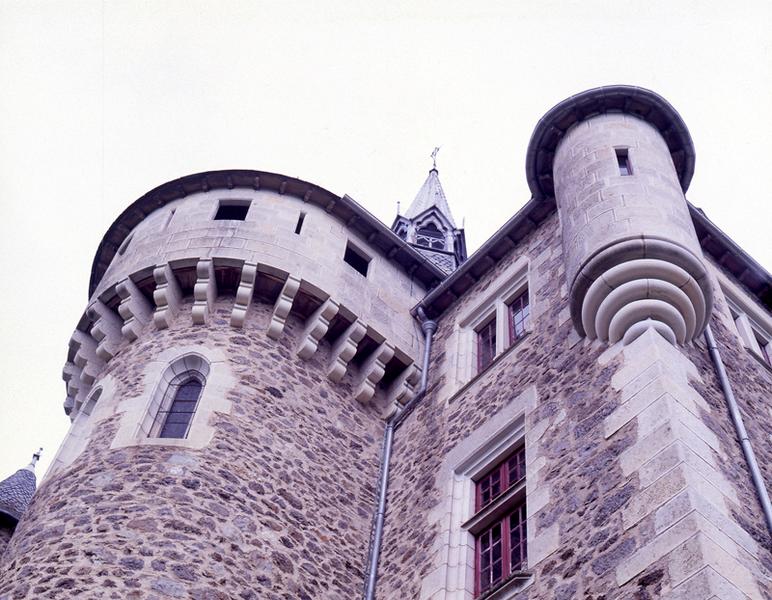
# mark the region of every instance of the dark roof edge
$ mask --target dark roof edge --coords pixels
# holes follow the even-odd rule
[[[526,155],[526,177],[533,197],[540,198],[554,196],[552,161],[558,146],[563,136],[576,124],[599,114],[612,113],[623,113],[632,115],[647,121],[659,130],[670,151],[683,191],[687,191],[693,175],[695,163],[695,150],[688,128],[680,115],[668,101],[658,94],[645,88],[626,85],[610,85],[587,90],[563,100],[552,108],[539,120],[530,139]]]
[[[512,242],[523,238],[556,209],[553,199],[541,200],[532,198],[457,269],[438,286],[432,290],[411,311],[415,316],[420,306],[430,318],[438,318],[464,293],[480,280],[482,275],[491,270],[512,248]],[[727,269],[768,311],[772,312],[772,275],[706,217],[701,210],[688,203],[691,216],[703,250],[723,268]],[[494,252],[503,242],[507,247],[505,252]]]
[[[489,271],[503,256],[498,256],[496,250],[509,238],[507,253],[515,243],[537,228],[540,223],[556,209],[555,203],[532,198],[486,241],[462,264],[438,286],[429,292],[411,311],[415,316],[420,306],[430,318],[439,317],[445,309],[436,309],[437,302],[450,294],[453,298],[450,303],[475,284],[485,272]]]
[[[772,312],[772,275],[767,270],[708,218],[701,209],[688,202],[689,211],[701,246],[704,252],[713,258],[719,266],[727,270],[749,292],[755,297],[766,310]]]
[[[384,224],[346,194],[340,197],[317,185],[295,178],[263,171],[235,169],[231,170],[209,171],[188,175],[165,183],[151,190],[135,201],[120,214],[108,229],[98,247],[92,266],[89,287],[89,297],[93,294],[121,244],[135,227],[152,212],[173,201],[195,193],[219,189],[249,188],[271,190],[283,195],[290,195],[319,206],[342,220],[349,228],[364,236],[374,246],[383,252],[390,261],[418,279],[428,290],[438,284],[446,275],[395,234]]]

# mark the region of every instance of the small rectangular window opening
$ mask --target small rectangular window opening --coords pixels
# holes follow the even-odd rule
[[[118,250],[118,254],[120,255],[124,255],[124,254],[128,248],[131,243],[133,237],[133,233],[132,233],[125,239],[121,245]]]
[[[772,342],[768,341],[761,335],[758,332],[754,331],[754,337],[755,337],[761,352],[761,356],[768,365],[772,366]]]
[[[250,205],[250,201],[238,200],[220,200],[217,211],[214,217],[214,220],[236,220],[245,221]]]
[[[300,212],[295,229],[294,233],[299,235],[301,232],[304,221],[306,214],[305,212]]]
[[[513,344],[524,337],[527,331],[530,313],[528,290],[527,289],[517,296],[509,305],[510,344]]]
[[[347,244],[344,256],[344,261],[351,266],[361,274],[366,277],[367,275],[370,259],[357,249],[350,244]]]
[[[476,331],[477,337],[477,372],[482,372],[486,367],[492,363],[496,355],[496,321],[495,316],[487,322]]]
[[[164,229],[168,228],[173,218],[176,211],[176,209],[172,209],[169,214],[164,225]]]
[[[621,176],[628,176],[632,175],[632,169],[627,148],[618,148],[615,149],[619,170]]]

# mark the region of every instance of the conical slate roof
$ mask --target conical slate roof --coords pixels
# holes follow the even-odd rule
[[[435,207],[447,218],[453,228],[457,228],[452,215],[444,192],[438,177],[438,171],[434,168],[429,171],[429,174],[412,203],[403,216],[408,219],[413,219],[421,214],[430,208]]]
[[[36,477],[34,471],[34,466],[40,454],[36,453],[33,458],[32,462],[26,467],[17,471],[11,476],[0,482],[0,513],[3,513],[18,521],[25,512],[30,501],[36,489]]]

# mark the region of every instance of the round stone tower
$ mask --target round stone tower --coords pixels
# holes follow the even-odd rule
[[[592,339],[628,343],[651,326],[672,342],[682,344],[695,338],[703,331],[712,307],[712,292],[684,195],[694,171],[694,149],[687,128],[675,109],[658,94],[638,87],[612,86],[585,91],[558,104],[541,119],[532,137],[528,150],[527,169],[530,186],[536,198],[556,199],[560,216],[572,318],[578,332]]]
[[[10,544],[0,567],[0,596],[62,598],[352,598],[360,592],[370,530],[383,419],[411,398],[420,375],[416,362],[422,351],[422,335],[409,310],[445,274],[349,198],[293,178],[258,171],[220,171],[189,176],[157,187],[127,208],[109,229],[97,251],[92,270],[88,304],[72,336],[64,372],[71,429]]]

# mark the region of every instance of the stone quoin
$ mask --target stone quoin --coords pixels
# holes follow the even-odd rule
[[[687,127],[672,105],[652,91],[630,86],[609,86],[580,93],[554,106],[537,124],[526,153],[530,200],[470,257],[434,164],[413,202],[388,228],[352,199],[298,179],[251,170],[211,171],[166,182],[132,203],[107,230],[94,258],[87,303],[69,341],[63,373],[69,432],[35,491],[34,462],[0,483],[0,598],[228,599],[537,600],[762,600],[772,597],[772,547],[767,489],[772,481],[772,277],[685,198],[695,167],[695,152]]]

